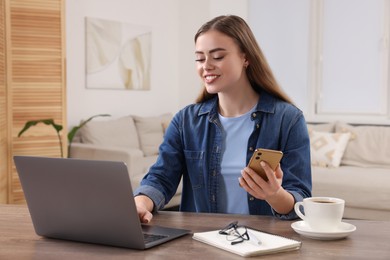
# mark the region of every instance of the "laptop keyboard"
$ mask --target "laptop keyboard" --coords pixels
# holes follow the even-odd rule
[[[169,236],[164,235],[160,235],[152,234],[143,233],[144,237],[144,239],[145,243],[149,243],[160,239],[168,237]]]

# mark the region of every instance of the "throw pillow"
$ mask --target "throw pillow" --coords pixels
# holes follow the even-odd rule
[[[172,119],[172,114],[168,113],[164,114],[160,116],[162,121],[162,125],[164,134],[165,134],[165,132],[169,125]]]
[[[384,167],[389,168],[390,148],[389,142],[390,138],[390,126],[368,125],[361,125],[355,126],[341,122],[336,123],[336,132],[345,133],[351,133],[351,138],[348,144],[342,159],[342,164],[361,167]]]
[[[163,124],[168,122],[171,117],[170,114],[164,114],[160,116],[148,117],[133,116],[138,133],[140,145],[143,152],[145,156],[157,155],[159,147],[163,140],[164,131]]]
[[[311,131],[326,132],[334,132],[335,125],[333,124],[335,123],[307,123],[307,127],[310,134]]]
[[[128,117],[117,118],[119,119],[105,120],[100,121],[98,120],[93,120],[89,122],[83,127],[80,129],[82,142],[85,143],[107,146],[133,148],[139,148],[140,147],[137,134],[137,131],[132,117],[126,116]]]
[[[312,131],[309,133],[310,139],[311,157],[311,161],[312,165],[316,166],[327,167],[339,167],[341,160],[350,137],[350,133],[332,133],[324,132]]]

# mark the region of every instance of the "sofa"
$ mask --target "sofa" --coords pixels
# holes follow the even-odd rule
[[[368,125],[353,125],[342,122],[332,122],[334,123],[312,124],[308,124],[311,146],[313,196],[328,196],[341,198],[345,200],[346,205],[344,214],[344,218],[374,220],[390,220],[390,126]]]
[[[121,161],[126,162],[133,191],[139,186],[141,180],[148,171],[148,169],[157,159],[159,146],[163,140],[164,131],[172,118],[172,114],[167,113],[158,116],[148,117],[144,117],[132,115],[118,118],[100,119],[95,119],[89,122],[79,129],[70,147],[69,154],[69,158],[76,158],[96,160],[104,160]],[[181,186],[179,186],[177,193],[165,207],[166,209],[171,208],[175,208],[180,205],[181,193]]]
[[[361,219],[390,220],[390,126],[358,125],[352,125],[341,122],[333,122],[329,123],[308,123],[311,146],[313,196],[330,196],[344,199],[346,203],[344,218]],[[158,155],[158,148],[162,141],[165,130],[172,118],[172,114],[164,114],[153,117],[127,116],[122,118],[103,120],[92,120],[79,130],[70,148],[70,157],[99,160],[109,160],[124,161],[127,165],[132,183],[133,189],[137,188],[148,169],[156,160]],[[165,208],[177,207],[180,203],[181,189],[181,184],[176,194]]]

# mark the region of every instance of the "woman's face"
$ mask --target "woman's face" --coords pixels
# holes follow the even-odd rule
[[[196,65],[198,73],[204,83],[208,93],[215,94],[220,92],[229,93],[239,88],[241,84],[246,80],[245,66],[247,63],[244,53],[241,52],[238,46],[232,38],[216,30],[210,30],[200,35],[197,39],[195,46]]]

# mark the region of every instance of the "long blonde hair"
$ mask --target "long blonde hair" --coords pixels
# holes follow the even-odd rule
[[[245,53],[245,56],[249,63],[249,65],[246,70],[247,76],[252,87],[258,94],[263,90],[289,103],[294,103],[282,89],[277,82],[266,59],[261,50],[251,30],[246,22],[240,17],[233,15],[227,15],[225,16],[219,16],[202,25],[194,37],[195,43],[200,35],[210,30],[216,30],[234,39],[242,52]],[[211,94],[207,92],[205,87],[195,101],[199,103],[203,102],[217,95],[218,94]]]

